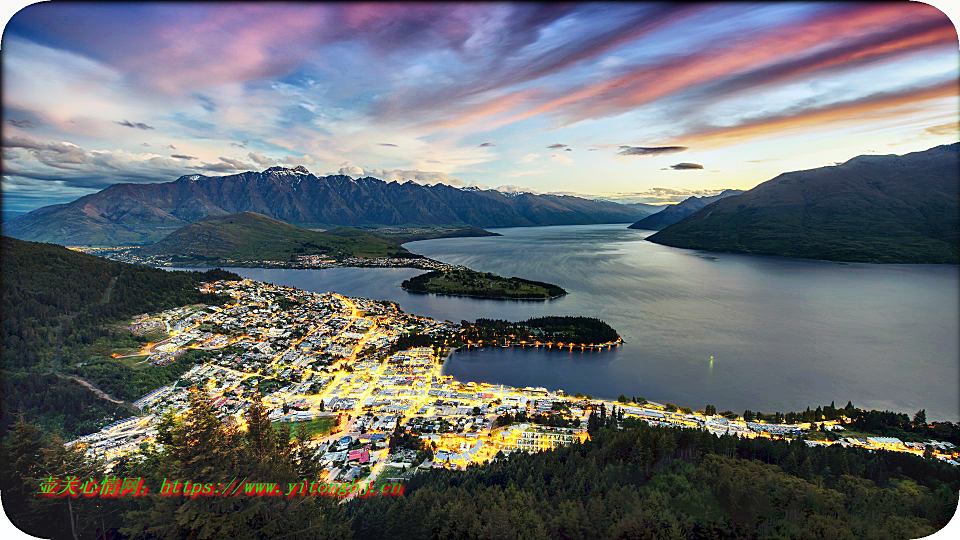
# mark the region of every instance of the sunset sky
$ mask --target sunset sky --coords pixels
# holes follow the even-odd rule
[[[303,165],[317,175],[338,173],[396,180],[583,195],[632,202],[675,201],[728,188],[748,189],[785,171],[818,167],[866,153],[904,153],[958,141],[958,41],[954,24],[935,7],[905,3],[647,4],[169,4],[34,4],[15,14],[3,33],[3,210],[23,211],[74,199],[117,182],[171,181],[184,174],[221,175],[279,165]]]

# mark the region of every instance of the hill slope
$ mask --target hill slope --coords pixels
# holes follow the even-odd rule
[[[860,156],[839,165],[782,174],[740,195],[719,200],[646,239],[668,246],[719,251],[858,262],[893,263],[957,263],[959,215],[958,143],[904,155]]]
[[[719,199],[743,193],[741,190],[725,190],[717,195],[705,197],[700,197],[692,196],[675,205],[668,206],[662,210],[654,214],[648,216],[627,227],[633,229],[639,229],[660,230],[679,221],[711,203]]]
[[[442,184],[428,186],[415,183],[386,182],[370,177],[355,179],[345,175],[315,176],[304,168],[272,167],[262,172],[249,172],[219,177],[192,175],[168,183],[116,184],[70,203],[45,207],[5,222],[5,234],[22,239],[76,245],[150,244],[181,227],[209,216],[251,211],[306,228],[330,228],[334,226],[456,226],[495,227],[632,222],[643,216],[643,212],[619,204],[567,196],[523,194],[513,195],[493,190],[461,189]]]
[[[355,256],[362,257],[407,256],[409,252],[392,241],[375,234],[351,228],[343,227],[322,233],[305,229],[253,212],[244,212],[230,215],[213,215],[178,229],[155,244],[141,249],[144,255],[177,256],[181,258],[251,260],[288,260],[294,254],[326,254],[336,258]]]
[[[29,420],[68,437],[94,432],[110,420],[130,415],[130,410],[104,399],[71,378],[78,375],[113,395],[130,400],[167,383],[178,375],[170,366],[128,370],[106,354],[98,354],[99,342],[112,339],[131,340],[133,335],[116,331],[114,323],[136,314],[196,303],[221,303],[225,298],[198,292],[199,283],[221,279],[240,279],[237,275],[217,269],[203,273],[165,270],[117,262],[69,250],[60,246],[22,241],[3,236],[0,240],[2,247],[3,324],[0,328],[0,353],[2,357],[2,409],[1,436],[20,411]]]

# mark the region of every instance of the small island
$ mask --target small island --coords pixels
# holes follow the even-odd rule
[[[507,278],[491,273],[481,272],[465,269],[438,270],[425,273],[406,280],[401,283],[402,288],[411,292],[498,299],[541,300],[556,298],[566,294],[565,290],[556,285],[514,277]]]

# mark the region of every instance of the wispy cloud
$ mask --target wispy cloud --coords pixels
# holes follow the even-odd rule
[[[686,151],[688,148],[684,146],[674,146],[644,147],[620,146],[617,155],[632,156],[655,156],[676,153]]]
[[[22,129],[33,129],[39,127],[44,124],[27,119],[7,119],[8,123],[13,126]]]
[[[542,191],[576,191],[591,170],[598,190],[644,190],[675,169],[653,158],[688,150],[689,160],[722,164],[725,177],[756,183],[778,173],[777,166],[803,167],[804,151],[818,164],[853,157],[867,144],[887,152],[896,140],[905,151],[956,140],[958,63],[956,33],[949,19],[936,8],[916,3],[691,4],[275,4],[157,3],[106,11],[91,5],[39,4],[14,15],[4,33],[4,114],[8,131],[31,135],[39,147],[4,153],[4,172],[16,170],[18,193],[51,193],[35,182],[60,182],[64,193],[117,181],[170,180],[190,169],[226,173],[307,163],[318,174],[359,163],[392,178],[496,185],[515,177]],[[724,146],[731,159],[706,154]],[[771,163],[749,164],[761,152]],[[195,157],[188,161],[150,151]]]
[[[141,122],[131,122],[126,119],[122,121],[115,121],[113,122],[121,126],[128,127],[143,130],[151,130],[155,129],[154,127]]]
[[[608,194],[598,197],[602,199],[625,203],[644,203],[655,204],[680,202],[692,196],[700,197],[717,195],[726,189],[699,189],[699,190],[680,188],[673,188],[655,187],[644,191],[628,192],[619,192]]]

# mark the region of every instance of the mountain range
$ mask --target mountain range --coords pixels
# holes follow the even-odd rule
[[[391,240],[369,232],[347,227],[341,227],[321,233],[302,228],[253,212],[243,212],[235,214],[209,216],[179,229],[152,245],[141,248],[140,252],[145,255],[174,256],[177,260],[194,259],[203,261],[230,260],[289,260],[292,255],[303,254],[326,254],[333,258],[358,257],[411,256],[409,252]]]
[[[862,155],[838,165],[785,173],[741,194],[717,200],[678,222],[650,236],[647,240],[669,246],[716,251],[857,262],[894,263],[958,263],[958,243],[960,239],[960,142],[902,155]]]
[[[372,177],[354,178],[345,175],[315,176],[302,166],[292,168],[272,167],[264,171],[212,177],[195,174],[164,183],[120,183],[68,203],[44,207],[5,222],[5,234],[21,239],[71,245],[151,244],[180,228],[210,215],[223,215],[241,212],[254,212],[305,228],[330,228],[338,226],[453,226],[498,227],[633,222],[648,212],[614,203],[561,195],[507,194],[494,190],[462,189],[442,184],[428,186],[415,183],[386,182]]]
[[[716,195],[701,197],[692,196],[677,204],[668,206],[656,213],[645,217],[627,228],[638,229],[660,230],[667,226],[671,225],[694,213],[698,210],[719,199],[743,193],[743,191],[728,189]]]

